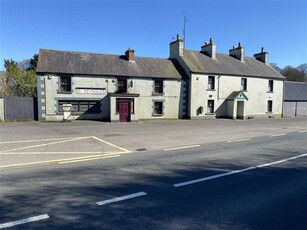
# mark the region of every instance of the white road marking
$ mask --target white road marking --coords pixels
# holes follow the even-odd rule
[[[141,196],[144,196],[148,194],[144,192],[137,192],[139,193],[134,193],[132,194],[119,197],[118,197],[111,199],[98,202],[97,201],[97,205],[99,205],[99,206],[107,204],[121,201],[134,198]]]
[[[231,140],[227,141],[228,143],[237,142],[246,141],[251,139],[249,138],[245,138],[247,139],[243,139]]]
[[[307,153],[299,155],[292,157],[286,158],[281,160],[268,163],[259,165],[258,166],[250,167],[244,169],[232,171],[215,175],[198,179],[184,182],[175,184],[172,185],[175,187],[180,187],[188,185],[206,181],[216,179],[218,178],[227,176],[244,172],[257,169],[274,165],[283,163],[289,161],[304,157],[306,157],[307,155]]]
[[[0,144],[9,144],[20,143],[35,142],[45,141],[60,140],[66,140],[74,138],[79,138],[77,137],[73,137],[71,138],[57,138],[43,139],[27,140],[11,141],[4,142],[0,142]]]
[[[303,131],[299,131],[299,133],[306,133],[307,131],[307,130],[301,130]]]
[[[51,155],[62,154],[60,155],[67,154],[99,154],[118,154],[122,152],[104,152],[98,151],[100,152],[7,152],[0,152],[0,155],[39,155],[41,154],[46,155],[50,154]]]
[[[0,229],[11,227],[18,225],[24,224],[37,221],[45,219],[48,219],[49,217],[49,215],[47,214],[42,214],[44,215],[40,215],[24,219],[16,221],[6,223],[2,224],[0,224]]]
[[[164,149],[164,151],[168,151],[173,150],[183,149],[192,148],[198,147],[201,145],[192,145],[188,146],[182,146],[178,147],[168,148]]]
[[[132,152],[128,150],[124,148],[123,148],[111,143],[101,139],[94,136],[91,137],[96,140],[111,146],[113,147],[121,150],[125,152],[123,153],[130,153]]]
[[[113,155],[111,156],[105,156],[101,157],[89,158],[77,160],[66,161],[62,161],[58,163],[61,164],[73,163],[87,161],[102,159],[112,158],[116,157],[120,157],[120,155]]]
[[[271,135],[270,137],[274,137],[285,136],[287,134],[273,134],[275,135]]]

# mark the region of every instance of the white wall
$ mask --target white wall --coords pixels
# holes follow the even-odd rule
[[[4,119],[4,98],[0,98],[0,123],[2,121],[3,123]]]
[[[227,102],[226,100],[233,91],[241,91],[241,76],[219,76],[215,75],[215,91],[207,90],[208,80],[208,75],[192,74],[190,87],[191,105],[191,118],[206,118],[207,106],[207,100],[214,100],[215,104],[215,112],[217,117],[224,117],[228,115],[232,109],[227,108]],[[252,117],[281,116],[282,112],[283,94],[283,80],[274,80],[274,89],[272,93],[268,91],[268,83],[269,79],[252,77],[243,77],[247,79],[247,91],[244,92],[249,99],[245,102],[245,108],[244,112],[246,117]],[[272,114],[267,114],[267,100],[273,100],[273,109]],[[204,106],[204,114],[198,114],[197,110],[200,106]]]

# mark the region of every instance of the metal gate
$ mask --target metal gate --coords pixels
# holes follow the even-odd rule
[[[37,120],[37,99],[34,97],[6,97],[4,101],[4,119],[7,121],[20,121],[33,120]]]

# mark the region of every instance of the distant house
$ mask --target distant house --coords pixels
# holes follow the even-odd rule
[[[186,100],[184,91],[183,91],[186,75],[176,60],[157,58],[136,57],[134,49],[128,49],[124,55],[112,55],[76,52],[61,51],[40,49],[37,71],[38,105],[39,117],[40,120],[55,121],[63,120],[64,106],[68,104],[72,105],[72,111],[70,119],[90,119],[127,122],[128,121],[137,121],[140,119],[174,119],[183,118],[186,112],[183,106]]]
[[[193,119],[202,118],[215,118],[224,117],[236,119],[242,119],[256,117],[281,117],[282,113],[283,95],[283,87],[284,77],[268,64],[268,53],[263,51],[251,57],[246,57],[244,47],[239,43],[238,47],[234,47],[229,50],[229,54],[216,53],[216,45],[212,39],[204,44],[199,51],[184,49],[184,42],[178,35],[176,40],[170,44],[170,59],[176,59],[185,70],[189,78],[189,87],[188,116]]]
[[[285,81],[284,94],[284,100],[283,115],[286,117],[307,116],[307,83]]]

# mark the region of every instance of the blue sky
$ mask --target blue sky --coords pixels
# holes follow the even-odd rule
[[[137,56],[168,58],[169,54],[169,44],[178,32],[182,35],[184,15],[188,18],[186,30],[186,49],[198,50],[211,36],[217,45],[217,52],[228,53],[229,49],[240,42],[245,48],[247,57],[259,52],[262,45],[269,54],[269,62],[278,64],[281,68],[287,65],[295,66],[307,62],[307,0],[301,0],[156,0],[116,0],[110,1],[92,0],[0,0],[0,69],[3,69],[3,59],[12,59],[19,61],[30,58],[42,48],[112,54],[123,54],[130,47],[135,49]]]

